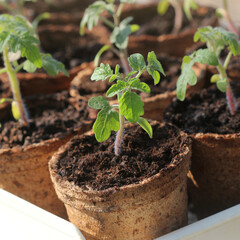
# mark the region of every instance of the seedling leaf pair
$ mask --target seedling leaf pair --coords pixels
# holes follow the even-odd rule
[[[110,136],[111,130],[118,131],[120,124],[120,118],[124,117],[128,121],[132,123],[138,123],[152,138],[152,130],[150,125],[145,119],[141,117],[144,113],[144,104],[138,94],[134,91],[136,90],[147,93],[150,93],[150,87],[144,82],[140,82],[140,76],[146,71],[152,73],[156,71],[165,74],[160,63],[157,59],[155,53],[152,52],[148,54],[148,65],[145,61],[144,58],[141,54],[133,54],[127,59],[133,71],[124,76],[122,73],[119,73],[119,66],[117,65],[113,74],[113,72],[108,64],[101,63],[99,68],[98,66],[92,75],[91,79],[96,81],[109,79],[110,82],[117,79],[116,83],[112,85],[106,93],[107,97],[112,97],[116,95],[118,96],[118,104],[111,107],[108,101],[103,97],[94,97],[89,102],[89,106],[97,110],[102,109],[99,113],[96,121],[94,125],[93,130],[96,135],[96,139],[99,141],[103,141]],[[118,108],[119,114],[114,110],[114,108]],[[107,123],[111,121],[111,125]]]

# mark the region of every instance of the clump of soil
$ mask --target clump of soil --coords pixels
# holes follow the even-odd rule
[[[59,93],[58,94],[39,97],[35,97],[35,99],[31,99],[31,101],[27,102],[28,110],[30,117],[29,123],[30,127],[26,127],[19,123],[13,120],[2,122],[0,123],[2,124],[0,136],[0,147],[1,149],[18,146],[27,146],[34,143],[38,143],[44,140],[60,137],[60,138],[65,134],[73,132],[75,128],[76,129],[83,127],[85,122],[89,119],[89,113],[88,109],[87,102],[83,100],[78,100],[73,103],[72,104],[67,92]]]
[[[113,134],[107,141],[100,143],[97,142],[94,136],[86,136],[76,137],[68,144],[67,151],[59,158],[61,159],[58,163],[58,174],[69,181],[74,183],[82,187],[87,186],[87,188],[97,190],[102,190],[114,187],[118,188],[122,186],[134,183],[138,183],[142,180],[150,177],[158,173],[170,164],[179,153],[183,152],[183,145],[189,143],[189,139],[186,138],[179,135],[179,130],[172,126],[168,125],[161,127],[156,122],[152,124],[153,132],[153,137],[151,140],[145,131],[140,128],[135,126],[126,130],[123,138],[122,147],[122,156],[114,156],[114,143],[115,135]]]
[[[197,93],[190,98],[185,100],[186,101],[181,102],[176,99],[169,105],[165,111],[164,116],[164,120],[173,124],[188,133],[193,134],[202,132],[203,133],[210,133],[227,134],[240,132],[240,114],[239,110],[233,117],[230,113],[227,105],[226,94],[221,92],[217,90],[215,86],[208,89],[204,89],[201,93]],[[237,99],[239,106],[240,98]]]

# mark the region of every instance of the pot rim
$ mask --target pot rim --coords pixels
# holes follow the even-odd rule
[[[75,182],[70,182],[57,174],[56,171],[58,161],[67,148],[71,145],[71,141],[68,142],[68,143],[59,148],[59,150],[54,154],[49,162],[49,166],[51,178],[53,179],[60,184],[62,189],[63,188],[70,189],[75,192],[80,193],[96,195],[101,195],[103,196],[113,192],[116,192],[121,190],[125,190],[137,188],[141,185],[141,186],[146,185],[161,177],[163,177],[168,173],[173,172],[178,166],[183,165],[185,161],[184,161],[189,154],[191,155],[191,140],[187,145],[187,142],[181,147],[184,148],[180,154],[176,155],[172,161],[168,166],[161,169],[159,173],[156,174],[137,183],[134,183],[122,186],[118,188],[114,187],[102,190],[98,190],[88,189],[86,190],[81,187],[73,183]],[[86,135],[90,135],[90,136],[94,135],[93,131],[91,130],[81,135],[80,137],[82,137]],[[187,134],[181,131],[179,131],[179,135],[187,137]],[[127,127],[127,128],[131,127],[131,123]],[[164,122],[161,126],[161,127],[165,125],[165,123]],[[176,158],[180,155],[179,159]],[[153,121],[154,123],[158,121]],[[172,126],[174,125],[168,124]]]

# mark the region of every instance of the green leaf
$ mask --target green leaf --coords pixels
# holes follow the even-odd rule
[[[109,81],[110,83],[117,79],[118,77],[118,75],[114,74],[110,77]]]
[[[186,15],[189,20],[193,19],[192,18],[191,9],[196,10],[197,10],[198,6],[194,0],[184,0],[183,8]]]
[[[158,3],[157,10],[158,14],[163,15],[167,12],[168,9],[170,4],[169,1],[170,0],[162,0]]]
[[[97,110],[102,109],[108,107],[110,107],[109,102],[109,101],[102,96],[98,96],[91,98],[88,102],[89,107],[90,107]]]
[[[187,84],[194,85],[197,83],[197,77],[195,73],[192,68],[195,62],[210,64],[209,65],[217,66],[219,63],[217,58],[213,52],[212,52],[208,49],[200,49],[194,53],[191,57],[187,56],[186,55],[183,59],[182,66],[181,65],[182,71],[180,77],[178,78],[177,85],[177,98],[182,101],[185,99],[186,92],[187,88]]]
[[[119,108],[122,116],[123,115],[124,115],[126,119],[132,123],[136,123],[138,120],[140,116],[144,114],[143,104],[144,106],[144,104],[141,99],[137,94],[133,92],[128,91],[126,92],[125,92],[119,101]]]
[[[226,30],[220,27],[217,27],[213,28],[209,26],[207,27],[197,29],[199,30],[195,33],[194,37],[194,41],[196,41],[200,39],[202,42],[207,42],[207,45],[210,50],[214,52],[217,57],[219,56],[221,52],[224,48],[229,47],[234,56],[240,54],[239,41],[237,40],[237,36],[233,33]]]
[[[142,92],[149,93],[150,93],[150,88],[146,83],[142,82],[141,83],[139,79],[133,79],[135,80],[131,81],[130,86],[131,88]]]
[[[108,11],[111,15],[114,13],[115,9],[114,5],[112,4],[107,3],[103,1],[96,1],[88,7],[84,13],[80,26],[80,34],[83,35],[84,35],[84,31],[86,24],[88,28],[91,31],[94,26],[96,26],[99,20],[100,16],[104,10]]]
[[[28,60],[27,59],[24,63],[23,68],[24,70],[30,73],[32,73],[36,71],[37,67],[32,63]]]
[[[94,65],[96,68],[99,64],[99,61],[101,56],[103,53],[111,48],[112,47],[108,45],[104,45],[99,51],[96,55],[94,59]]]
[[[12,102],[13,100],[14,99],[6,98],[1,98],[0,101],[0,105],[4,103],[5,102]]]
[[[42,54],[42,59],[43,67],[49,75],[55,76],[59,74],[61,72],[67,76],[69,76],[69,75],[65,68],[64,64],[56,60],[49,54]]]
[[[105,107],[105,108],[101,110],[98,114],[97,118],[93,126],[93,130],[95,134],[95,136],[98,142],[101,142],[106,140],[110,137],[111,133],[111,131],[118,131],[120,127],[119,116],[119,114],[115,111],[112,110],[111,107]]]
[[[137,122],[148,134],[151,139],[153,136],[153,131],[151,126],[147,120],[143,118],[140,117]]]
[[[126,82],[119,80],[118,80],[116,84],[112,85],[108,91],[107,90],[106,96],[108,97],[112,97],[116,95],[117,94],[121,93],[128,85]]]
[[[130,57],[128,59],[129,64],[131,68],[135,71],[141,71],[145,69],[146,68],[146,64],[144,58],[141,54],[137,53],[130,55]]]
[[[165,77],[165,73],[161,64],[157,59],[157,58],[154,52],[153,51],[148,53],[148,65],[147,69],[148,73],[152,76],[154,80],[154,84],[156,85],[158,84],[160,80],[160,76],[159,72],[163,74]]]
[[[218,89],[222,92],[226,92],[227,88],[227,79],[222,79],[216,83]]]
[[[113,75],[113,72],[109,64],[104,65],[106,64],[101,63],[99,67],[95,68],[95,69],[91,77],[92,82],[93,81],[97,81],[101,80],[103,81],[107,79]]]
[[[215,74],[211,77],[210,81],[211,83],[215,83],[219,81],[220,81],[221,77],[219,74]]]
[[[131,24],[131,32],[133,33],[139,30],[140,28],[141,27],[137,24]]]
[[[11,104],[12,110],[13,117],[17,120],[20,120],[21,116],[18,106],[16,101],[12,101],[12,106]]]
[[[128,37],[131,33],[131,27],[130,25],[122,26],[120,25],[119,27],[115,27],[110,37],[110,42],[117,45],[116,46],[120,49],[124,49],[127,48],[128,44]]]
[[[120,67],[118,63],[115,67],[115,74],[118,74],[119,72]]]

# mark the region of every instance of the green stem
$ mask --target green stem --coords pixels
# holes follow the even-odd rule
[[[6,68],[2,68],[1,70],[0,68],[0,74],[2,74],[8,71],[7,70]]]
[[[227,67],[229,62],[232,55],[230,51],[225,61],[223,67],[220,63],[217,67],[218,70],[220,74],[222,79],[226,79],[227,83],[226,97],[228,106],[230,111],[231,115],[235,115],[237,109],[236,105],[236,101],[231,88],[227,75],[226,70]]]
[[[16,102],[20,113],[21,119],[24,125],[28,127],[28,123],[26,115],[24,109],[21,94],[19,85],[17,77],[15,72],[14,69],[13,69],[8,56],[8,51],[7,47],[4,47],[3,54],[4,62],[6,70],[7,68],[7,73],[10,81],[14,99]]]
[[[231,51],[230,51],[227,56],[224,63],[223,68],[226,70],[230,61],[230,60],[232,56],[233,55]]]
[[[115,26],[114,23],[113,23],[106,18],[101,16],[100,17],[101,21],[107,25],[109,27],[113,29],[114,29]]]
[[[120,128],[118,132],[117,133],[115,141],[114,150],[115,155],[118,156],[121,154],[121,149],[122,139],[124,131],[124,127],[125,117],[122,115],[121,114],[119,109],[119,116],[120,124]]]

